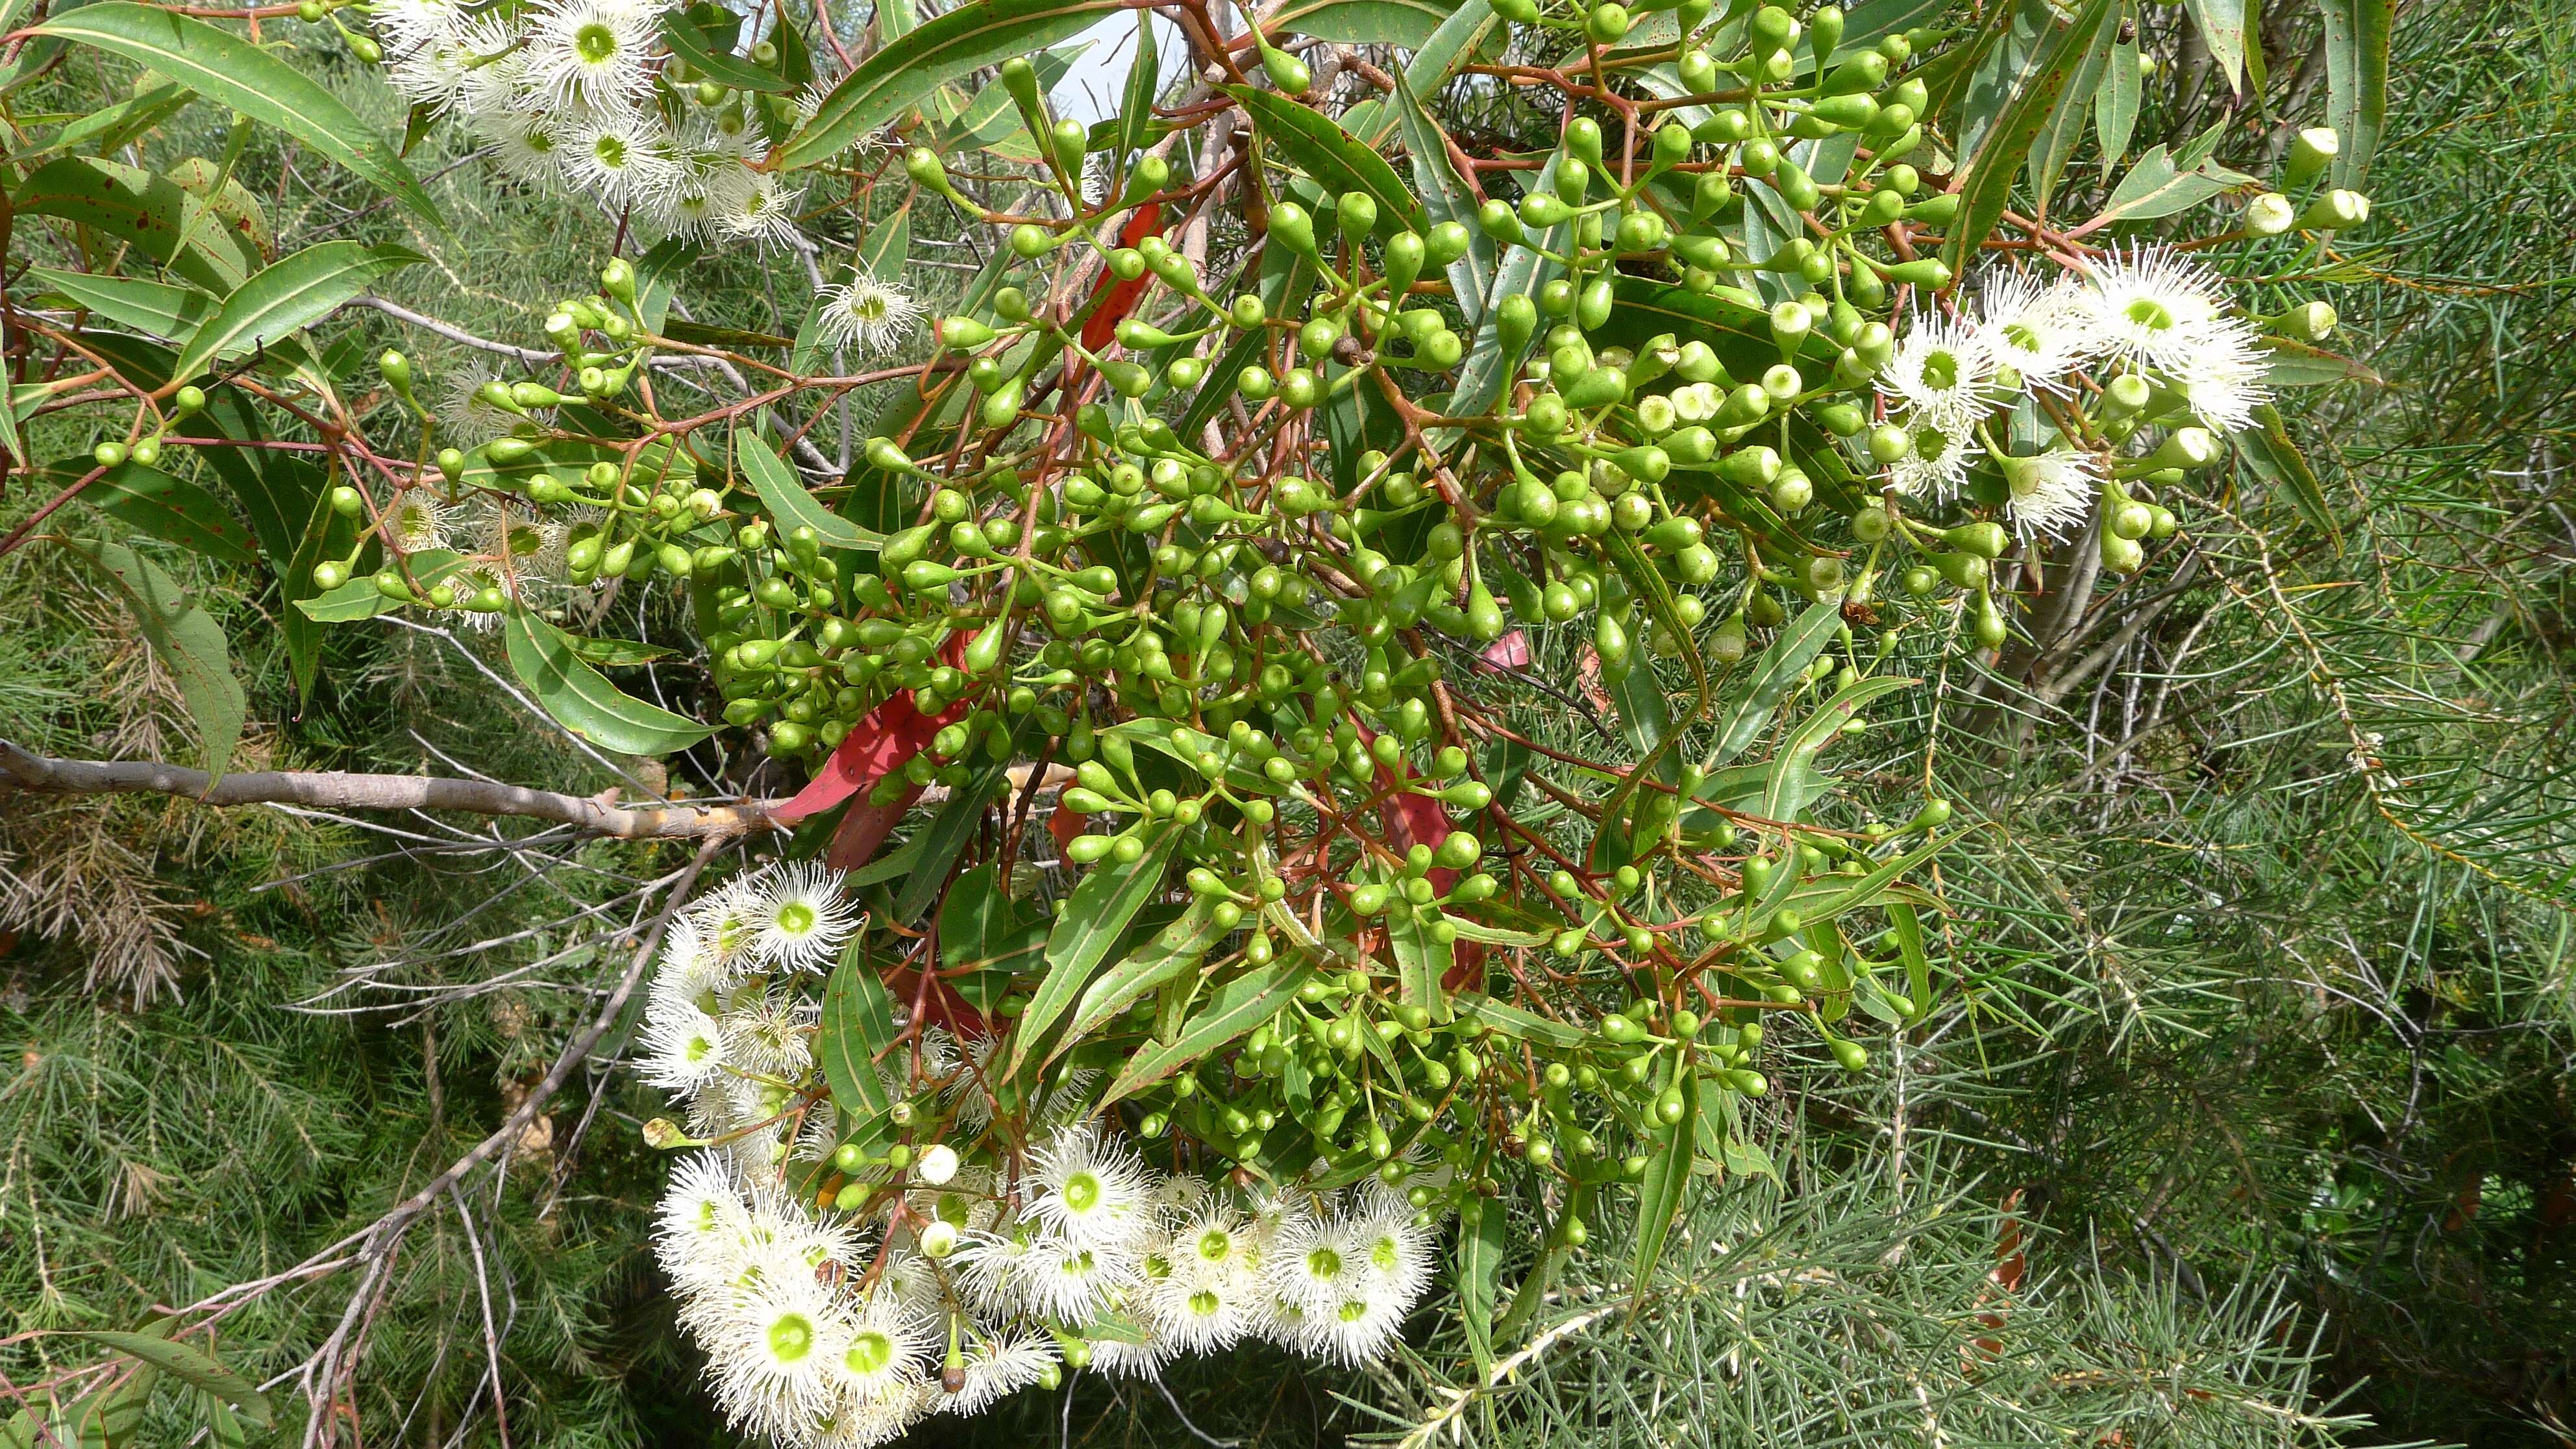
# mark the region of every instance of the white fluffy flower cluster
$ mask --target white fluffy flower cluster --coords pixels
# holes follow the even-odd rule
[[[1889,467],[1889,479],[1905,494],[1939,499],[1954,493],[1986,448],[1981,429],[1996,411],[2030,397],[2069,397],[2074,376],[2097,367],[2144,376],[2178,391],[2193,414],[2214,431],[2245,429],[2267,397],[2265,351],[2254,326],[2228,309],[2219,277],[2167,248],[2140,248],[2093,259],[2084,273],[2066,272],[2049,279],[2018,269],[1995,272],[1957,316],[1920,315],[1879,376],[1878,388],[1897,421],[1912,433],[1913,449]],[[2008,513],[2021,531],[2054,534],[2083,519],[2093,507],[2104,477],[2099,459],[2061,440],[2036,456],[1999,460],[2009,488]]]
[[[755,168],[772,142],[750,96],[709,88],[715,104],[703,104],[697,88],[671,83],[660,29],[668,7],[658,0],[539,0],[535,4],[487,6],[460,0],[380,0],[373,13],[390,80],[409,101],[452,117],[489,146],[497,163],[513,177],[587,193],[649,241],[682,236],[781,248],[796,239],[800,191]]]
[[[814,863],[774,865],[741,877],[693,907],[667,935],[647,1007],[640,1071],[646,1082],[686,1102],[689,1131],[698,1139],[730,1138],[746,1165],[770,1166],[790,1148],[786,1113],[798,1085],[811,1071],[815,1003],[793,978],[825,970],[857,924],[857,914],[843,897],[837,877]]]
[[[831,1111],[800,1109],[814,1085],[816,1013],[800,976],[826,968],[856,923],[833,877],[809,865],[755,871],[698,905],[674,925],[648,1000],[642,1075],[685,1105],[690,1136],[706,1145],[675,1169],[658,1214],[657,1253],[682,1302],[681,1321],[707,1352],[715,1396],[739,1429],[801,1449],[848,1449],[885,1442],[931,1413],[973,1414],[1028,1385],[1055,1382],[1067,1357],[1108,1373],[1153,1376],[1183,1352],[1216,1352],[1253,1337],[1343,1365],[1374,1360],[1393,1340],[1434,1273],[1433,1231],[1408,1190],[1379,1179],[1330,1195],[1293,1187],[1245,1192],[1155,1170],[1087,1116],[1091,1073],[1073,1074],[1036,1114],[1034,1146],[999,1172],[935,1144],[898,1166],[873,1158],[830,1210],[814,1211],[786,1183],[834,1150]],[[926,1071],[971,1082],[955,1038],[927,1025],[920,1039]],[[941,1110],[961,1136],[986,1124],[980,1091],[949,1090]],[[881,1067],[895,1096],[909,1089],[892,1062]]]
[[[1357,1364],[1381,1354],[1430,1279],[1432,1239],[1401,1195],[1377,1183],[1330,1197],[1301,1192],[1241,1195],[1193,1177],[1160,1175],[1088,1124],[1062,1127],[1029,1158],[1013,1210],[990,1170],[942,1164],[946,1182],[887,1188],[864,1218],[812,1214],[731,1154],[701,1151],[681,1164],[660,1207],[657,1251],[682,1301],[680,1320],[707,1353],[714,1394],[737,1428],[798,1449],[852,1449],[883,1443],[933,1413],[977,1414],[1020,1388],[1057,1383],[1068,1351],[1101,1372],[1152,1378],[1183,1352],[1215,1352],[1255,1336],[1334,1363]]]

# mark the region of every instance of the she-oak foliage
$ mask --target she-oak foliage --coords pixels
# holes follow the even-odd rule
[[[2249,538],[2234,475],[2331,532],[2334,511],[2274,395],[2368,371],[2322,350],[2338,314],[2296,282],[2371,213],[2362,185],[2387,107],[2387,17],[2324,6],[2325,116],[2245,171],[2219,162],[2225,127],[2144,149],[2130,144],[2157,67],[2125,5],[1765,7],[1340,6],[1242,18],[1173,6],[1190,64],[1166,87],[1147,26],[1120,115],[1092,128],[1054,114],[1046,53],[1108,7],[1004,0],[855,21],[621,1],[271,7],[261,23],[324,27],[412,104],[399,149],[288,55],[221,19],[108,0],[23,20],[7,85],[33,84],[81,47],[142,63],[145,82],[9,161],[15,221],[52,249],[12,280],[10,452],[60,491],[0,547],[48,551],[131,613],[222,775],[245,725],[231,651],[282,642],[296,696],[323,684],[331,634],[381,616],[442,632],[601,759],[707,771],[783,830],[788,863],[625,877],[652,965],[628,1031],[638,1077],[677,1105],[640,1135],[675,1156],[653,1229],[666,1286],[730,1425],[790,1445],[879,1443],[928,1416],[1001,1409],[1077,1370],[1146,1377],[1243,1343],[1429,1377],[1421,1425],[1503,1433],[1491,1402],[1511,1370],[1615,1312],[1706,1331],[1674,1284],[1829,1301],[1899,1344],[1924,1331],[1956,1345],[1938,1383],[1850,1410],[1860,1423],[2032,1391],[2017,1218],[1957,1207],[1971,1241],[1925,1233],[1924,1264],[1992,1282],[1980,1336],[1877,1290],[1837,1233],[1873,1215],[1782,1144],[1763,1098],[1819,1056],[1865,1083],[1961,1021],[1956,970],[2015,930],[1942,889],[1943,852],[1992,854],[1933,784],[2116,580],[2173,592]],[[424,258],[397,244],[277,246],[235,168],[266,130],[438,221],[402,150],[455,127],[513,182],[614,218],[619,252],[475,371],[357,347],[340,308]],[[2105,1285],[2051,1351],[2158,1341],[2306,1412],[2277,1307]],[[199,1347],[235,1308],[219,1291],[20,1419],[132,1421],[174,1379],[220,1438],[275,1411]],[[810,299],[792,335],[692,321],[692,278],[752,255]],[[225,626],[99,517],[276,581],[269,617]],[[156,172],[121,158],[195,94],[238,113],[224,156]],[[297,1383],[323,1436],[357,1396],[358,1356],[333,1347]],[[2235,88],[2264,43],[2193,5],[2194,38]],[[1832,1342],[1780,1328],[1761,1373],[1831,1372]],[[933,254],[976,259],[935,308],[916,279]],[[1426,1360],[1402,1331],[1425,1298],[1449,1325]],[[30,449],[89,429],[59,463]]]

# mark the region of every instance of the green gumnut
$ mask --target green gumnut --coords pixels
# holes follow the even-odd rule
[[[1388,284],[1387,297],[1391,303],[1399,302],[1409,291],[1422,272],[1427,258],[1427,249],[1422,236],[1407,229],[1390,239],[1384,248],[1384,271]]]
[[[1292,201],[1278,203],[1269,214],[1269,231],[1294,253],[1309,257],[1319,257],[1311,216],[1305,208]]]

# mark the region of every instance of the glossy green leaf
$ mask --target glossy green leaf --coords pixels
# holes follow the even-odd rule
[[[1417,98],[1438,92],[1463,64],[1489,48],[1498,49],[1502,23],[1486,0],[1461,0],[1445,20],[1420,44],[1403,73],[1404,84]]]
[[[1134,23],[1135,46],[1117,124],[1117,142],[1111,160],[1121,164],[1150,144],[1155,119],[1152,109],[1163,85],[1156,26],[1150,12],[1138,11]]]
[[[237,520],[204,488],[160,470],[129,461],[109,470],[81,493],[81,501],[144,533],[220,561],[248,566],[259,562],[256,543],[248,528]],[[95,465],[83,459],[54,465],[47,471],[66,486]]]
[[[1200,1060],[1275,1016],[1314,974],[1313,966],[1301,956],[1283,953],[1266,966],[1252,969],[1217,986],[1172,1042],[1151,1044],[1132,1056],[1102,1098],[1103,1105],[1116,1102]]]
[[[249,1381],[200,1349],[153,1334],[104,1330],[61,1330],[59,1335],[93,1342],[145,1363],[223,1401],[262,1428],[273,1425],[273,1416],[264,1395]]]
[[[514,608],[503,619],[505,649],[512,670],[553,718],[573,733],[605,749],[636,756],[659,756],[682,750],[712,735],[713,729],[623,693],[579,657],[562,630],[534,614]]]
[[[219,778],[227,768],[246,719],[247,698],[232,669],[227,642],[219,625],[150,559],[120,544],[68,538],[61,540],[65,550],[92,566],[114,589],[133,615],[150,648],[171,676],[203,743],[207,774]]]
[[[1480,1023],[1507,1037],[1563,1049],[1580,1048],[1591,1039],[1583,1029],[1540,1016],[1514,1005],[1477,993],[1460,993],[1451,1002],[1459,1018]]]
[[[796,84],[729,52],[715,49],[704,32],[688,18],[690,12],[675,9],[662,12],[661,33],[671,52],[709,79],[740,90],[782,94],[796,90]]]
[[[890,123],[943,84],[1013,56],[1026,56],[1075,36],[1105,16],[1127,8],[1120,0],[973,0],[897,38],[859,64],[825,99],[813,118],[775,153],[776,166],[787,171],[821,164]]]
[[[46,164],[20,183],[10,198],[14,209],[23,214],[54,216],[85,225],[133,244],[141,253],[188,282],[222,296],[263,265],[255,250],[213,214],[199,199],[172,180],[115,161],[70,156]]]
[[[1803,611],[1784,627],[1756,662],[1745,694],[1733,702],[1721,717],[1706,765],[1710,768],[1729,762],[1749,747],[1790,690],[1803,681],[1807,668],[1835,636],[1842,622],[1838,606],[1819,602]]]
[[[1475,196],[1449,156],[1447,135],[1423,109],[1407,83],[1398,87],[1395,107],[1400,133],[1409,158],[1413,180],[1430,224],[1453,221],[1467,228],[1470,239],[1468,250],[1449,266],[1446,273],[1464,321],[1471,330],[1481,323],[1497,264],[1493,244],[1477,222]]]
[[[1410,918],[1390,924],[1387,935],[1398,965],[1400,1001],[1425,1007],[1435,1022],[1447,1022],[1453,1013],[1442,981],[1455,962],[1455,943],[1438,941],[1429,927],[1417,919]]]
[[[893,1008],[874,961],[858,938],[846,945],[826,985],[815,1043],[816,1055],[835,1100],[851,1116],[881,1116],[891,1107],[875,1062],[894,1042]]]
[[[225,298],[219,311],[189,336],[173,369],[176,377],[194,377],[207,366],[282,340],[335,310],[385,274],[427,258],[409,249],[392,245],[365,246],[352,240],[319,243],[273,264],[251,277]]]
[[[2098,25],[2094,38],[2070,83],[2064,88],[2034,138],[2028,160],[2029,181],[2040,214],[2045,214],[2059,179],[2086,129],[2115,45],[2116,25]]]
[[[92,274],[35,266],[26,272],[29,278],[101,318],[171,342],[190,335],[221,308],[219,300],[196,288],[110,274]]]
[[[2333,186],[2362,189],[2384,129],[2387,106],[2390,44],[2396,22],[2397,0],[2320,0],[2327,64],[2327,118],[2339,133],[2340,147],[2328,173]]]
[[[1012,1056],[1002,1075],[1014,1078],[1048,1032],[1074,1005],[1144,904],[1160,890],[1167,865],[1184,831],[1168,822],[1156,831],[1137,860],[1123,865],[1110,858],[1093,867],[1066,900],[1045,949],[1046,974],[1014,1031]]]
[[[2052,10],[2025,63],[2012,75],[1999,102],[1976,91],[1970,97],[1971,108],[1994,107],[1991,122],[1983,127],[1974,150],[1962,156],[1956,189],[1962,197],[1959,214],[1944,244],[1942,256],[1954,275],[1965,275],[1968,263],[2009,205],[2012,187],[2040,130],[2081,69],[2113,9],[2113,0],[2084,0],[2071,21],[2057,18]]]
[[[95,147],[99,154],[110,154],[155,127],[167,122],[194,99],[194,93],[177,84],[166,84],[71,121],[33,155],[87,146]]]
[[[883,535],[862,528],[824,507],[805,487],[793,470],[756,434],[747,430],[735,434],[736,464],[783,532],[810,526],[823,545],[829,548],[875,548],[883,542]]]
[[[2097,226],[2117,221],[2155,219],[2181,212],[2224,193],[2228,183],[2199,169],[2180,169],[2161,143],[2143,154],[2123,179],[2091,224]]]
[[[1228,85],[1224,90],[1242,104],[1252,120],[1257,134],[1284,158],[1332,194],[1361,191],[1375,199],[1379,209],[1377,231],[1382,237],[1404,229],[1427,232],[1424,207],[1386,160],[1321,113],[1275,92]]]
[[[1642,1300],[1653,1280],[1653,1274],[1690,1182],[1701,1084],[1697,1070],[1682,1070],[1675,1085],[1685,1106],[1681,1117],[1672,1124],[1658,1126],[1646,1134],[1648,1161],[1637,1191],[1636,1249],[1633,1264],[1633,1295]]]
[[[1907,975],[1908,989],[1918,1019],[1928,1013],[1931,1001],[1932,979],[1920,921],[1912,906],[1893,902],[1887,908],[1887,913]]]
[[[959,875],[949,887],[938,918],[939,961],[943,970],[981,967],[1006,973],[1027,970],[1039,961],[1048,932],[1044,920],[1025,914],[1003,884],[996,863],[986,862]]]
[[[921,853],[896,898],[893,912],[897,920],[909,924],[922,916],[949,886],[950,870],[981,827],[987,804],[1007,780],[1007,765],[988,761],[973,770],[965,784],[953,791],[920,834]],[[1016,741],[1017,748],[1026,749],[1028,740]]]
[[[1196,968],[1206,954],[1225,933],[1214,921],[1214,901],[1194,898],[1188,909],[1135,951],[1090,983],[1075,1007],[1069,1027],[1052,1056],[1117,1017],[1144,996]]]
[[[1461,1208],[1454,1249],[1455,1283],[1459,1298],[1459,1310],[1470,1348],[1480,1374],[1490,1374],[1493,1359],[1492,1326],[1500,1267],[1511,1244],[1509,1214],[1506,1202],[1498,1198],[1470,1197]]]
[[[1437,0],[1294,0],[1266,17],[1271,26],[1324,40],[1348,44],[1394,45],[1412,49],[1422,48],[1455,11],[1455,4],[1442,4]]]
[[[1807,760],[1840,735],[1843,724],[1855,717],[1860,706],[1874,698],[1920,682],[1905,677],[1879,676],[1861,679],[1836,691],[1790,733],[1771,763],[1772,772],[1760,813],[1769,820],[1794,820],[1797,809],[1784,803],[1784,795],[1790,776],[1789,765]]]
[[[283,131],[397,198],[433,227],[444,227],[438,211],[392,147],[318,83],[247,40],[215,25],[135,0],[98,0],[50,20],[37,31],[122,54],[210,99]]]
[[[357,622],[404,606],[386,597],[376,588],[372,574],[354,577],[334,589],[297,600],[294,606],[299,615],[320,623]],[[409,554],[407,564],[412,580],[423,589],[463,571],[468,561],[461,555],[446,549],[430,549]],[[576,655],[589,658],[588,642],[566,636]]]
[[[2327,536],[2338,553],[2343,546],[2338,525],[2328,505],[2320,483],[2301,450],[2290,437],[2277,408],[2267,403],[2254,409],[2254,426],[2231,436],[2245,461],[2264,479],[2287,490],[2299,511]]]

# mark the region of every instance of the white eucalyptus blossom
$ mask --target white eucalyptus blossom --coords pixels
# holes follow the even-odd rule
[[[1997,360],[1978,327],[1968,321],[1922,313],[1899,343],[1877,382],[1880,392],[1905,413],[1910,424],[1961,433],[1994,410],[2004,396],[1996,381]]]
[[[2099,464],[2092,454],[2056,447],[2035,456],[1997,459],[2007,485],[2006,513],[2023,536],[2063,537],[2070,528],[2080,528],[2093,509],[2103,481]]]
[[[843,283],[828,285],[818,294],[822,304],[816,315],[817,330],[825,346],[852,350],[864,356],[881,356],[893,352],[912,336],[923,312],[918,303],[905,293],[861,271]]]

